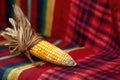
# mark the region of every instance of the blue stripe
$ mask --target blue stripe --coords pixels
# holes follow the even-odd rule
[[[8,25],[10,25],[10,24],[8,20],[8,18],[12,17],[12,0],[6,0],[6,17]]]
[[[0,45],[0,50],[5,50],[9,48],[6,46]]]
[[[39,33],[41,33],[42,23],[42,13],[43,9],[42,11],[43,7],[43,0],[38,0],[38,11],[37,16],[38,14],[37,19],[37,24],[36,31]]]
[[[74,45],[72,44],[73,43],[69,44],[65,46],[62,48],[60,48],[64,50],[65,49],[69,49],[77,47],[78,46]]]

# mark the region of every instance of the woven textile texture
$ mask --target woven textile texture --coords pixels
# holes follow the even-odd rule
[[[69,68],[66,70],[65,68],[53,70],[52,69],[47,71],[39,78],[45,79],[49,79],[72,80],[113,80],[117,80],[116,76],[119,75],[120,75],[120,51],[119,49],[120,47],[117,36],[118,35],[114,28],[118,28],[117,29],[120,27],[114,25],[113,16],[114,15],[112,11],[113,11],[111,4],[109,0],[87,0],[89,1],[81,0],[72,0],[71,7],[71,11],[69,17],[67,32],[65,39],[66,40],[71,43],[76,44],[77,44],[80,46],[84,46],[92,50],[96,53],[94,56],[90,56],[86,59],[84,59],[81,61],[78,60],[78,66],[75,68]],[[79,54],[75,55],[78,56]],[[119,15],[120,15],[120,14],[116,14]]]
[[[112,14],[109,2],[108,1],[110,0],[91,0],[87,1],[83,0],[73,0],[73,2],[71,4],[71,11],[69,21],[69,27],[68,25],[66,40],[75,44],[79,44],[81,46],[85,46],[94,49],[98,51],[103,50],[108,50],[108,51],[119,48],[118,41],[117,43],[117,38],[115,37],[116,33],[114,30],[114,27],[117,27],[113,25]]]
[[[63,39],[64,37],[67,25],[69,10],[70,12],[70,6],[71,0],[50,0],[52,1],[46,0],[1,0],[0,3],[0,16],[1,14],[0,19],[1,17],[0,22],[0,29],[3,26],[9,26],[9,27],[11,26],[9,22],[8,23],[8,18],[13,17],[14,17],[13,11],[12,8],[12,4],[17,4],[22,10],[25,15],[29,20],[30,21],[33,28],[39,33],[43,35],[44,35],[56,38],[57,39]],[[60,33],[56,32],[59,30]],[[60,28],[61,27],[63,28]]]
[[[68,24],[69,25],[64,28],[66,33],[64,34],[65,40],[63,41],[57,41],[53,39],[49,39],[50,42],[57,45],[57,46],[66,51],[71,55],[77,63],[78,65],[74,67],[69,67],[57,66],[52,64],[46,63],[42,66],[34,66],[29,62],[25,56],[18,56],[4,60],[0,60],[0,80],[120,80],[120,45],[119,41],[120,27],[120,9],[119,4],[117,0],[73,0],[70,4],[70,13],[68,19]],[[2,52],[6,53],[4,54],[0,54],[0,56],[7,55],[8,49],[5,50],[6,47],[1,47]],[[53,32],[57,30],[62,27],[56,27]],[[36,62],[40,60],[35,58]],[[56,33],[60,35],[62,34],[58,33]]]

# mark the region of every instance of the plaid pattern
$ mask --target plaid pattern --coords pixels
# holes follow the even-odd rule
[[[118,48],[117,43],[117,41],[115,37],[114,36],[112,22],[112,18],[110,6],[108,2],[110,0],[91,0],[87,1],[83,0],[73,0],[71,4],[71,12],[70,17],[68,22],[69,26],[68,25],[67,35],[65,39],[68,41],[73,43],[74,44],[79,44],[81,46],[85,46],[89,48],[91,48],[98,51],[101,50],[105,49],[107,50],[114,49]]]
[[[60,80],[119,80],[116,77],[116,75],[120,75],[120,67],[119,60],[120,62],[120,57],[117,59],[110,61],[110,62],[101,58],[104,58],[101,55],[101,57],[98,55],[96,56],[91,56],[90,58],[82,60],[78,62],[78,66],[69,68],[58,68],[50,69],[48,70],[39,77],[40,80],[57,80],[55,79]]]
[[[110,2],[112,14],[113,22],[113,26],[115,26],[114,29],[115,33],[116,31],[116,36],[118,39],[119,42],[120,40],[120,36],[119,38],[120,30],[120,1],[116,0],[112,1],[112,0]]]
[[[78,44],[80,46],[84,46],[92,50],[96,53],[98,54],[91,56],[90,56],[82,60],[78,58],[78,59],[75,60],[78,62],[78,66],[74,67],[66,68],[59,68],[50,69],[45,72],[40,76],[39,75],[39,80],[56,80],[54,79],[61,80],[120,80],[115,76],[120,75],[120,52],[119,48],[120,48],[116,35],[117,34],[114,28],[113,23],[112,19],[113,19],[111,10],[109,2],[108,1],[110,0],[87,0],[89,1],[81,0],[72,0],[71,7],[71,11],[69,17],[67,32],[67,34],[65,38],[65,40],[74,44]],[[78,51],[78,54],[75,56],[79,56],[81,55]]]

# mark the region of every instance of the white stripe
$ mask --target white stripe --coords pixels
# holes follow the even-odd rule
[[[62,41],[63,40],[58,40],[56,41],[51,44],[57,45],[61,43]]]
[[[7,59],[18,56],[22,53],[16,53],[18,54],[13,54],[5,56],[0,57],[0,60],[4,60]]]

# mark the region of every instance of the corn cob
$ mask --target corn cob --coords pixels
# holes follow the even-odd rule
[[[70,55],[63,51],[59,48],[57,47],[45,40],[39,35],[31,28],[31,24],[30,23],[24,15],[20,8],[16,5],[15,6],[14,4],[13,9],[15,16],[15,20],[11,18],[9,20],[12,25],[13,25],[13,29],[11,28],[6,28],[6,31],[4,31],[0,34],[7,39],[8,43],[6,45],[11,49],[11,53],[15,53],[17,54],[19,52],[25,53],[25,54],[29,59],[32,63],[34,63],[30,55],[30,54],[34,55],[42,60],[55,64],[59,65],[70,66],[75,66],[76,64],[76,63],[72,58]]]
[[[75,66],[76,64],[74,60],[66,53],[59,48],[44,40],[43,40],[39,42],[30,49],[30,52],[37,57],[38,57],[43,60],[49,62],[60,65],[69,66]]]

